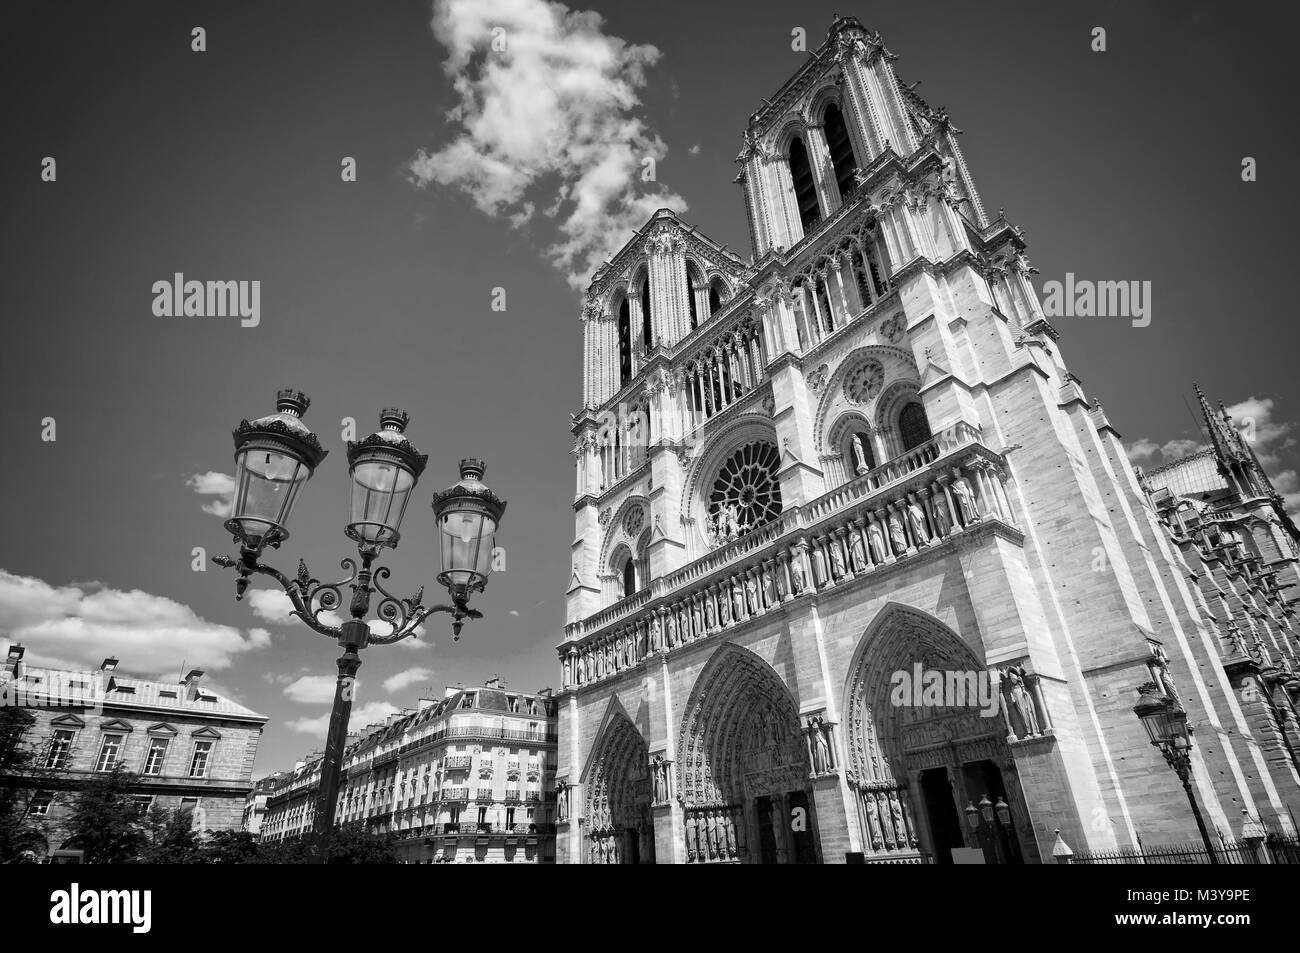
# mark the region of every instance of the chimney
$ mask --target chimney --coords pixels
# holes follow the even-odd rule
[[[500,689],[500,677],[495,674],[485,681],[484,686],[485,688],[494,689]]]
[[[103,660],[100,667],[100,671],[107,673],[113,673],[120,661],[117,658],[109,656]]]
[[[185,694],[186,700],[192,701],[197,699],[199,692],[199,684],[205,672],[199,669],[191,669],[186,675],[183,681],[185,688]]]
[[[22,676],[24,666],[22,660],[25,653],[25,648],[20,644],[16,644],[9,647],[6,662],[6,668],[14,678]]]
[[[426,697],[422,697],[417,700],[417,710],[424,710],[436,704],[436,700]]]

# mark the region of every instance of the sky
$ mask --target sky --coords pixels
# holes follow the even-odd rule
[[[1192,381],[1251,421],[1257,449],[1289,500],[1300,500],[1293,422],[1299,412],[1290,308],[1297,240],[1288,212],[1297,156],[1290,117],[1296,63],[1279,14],[1206,2],[1175,3],[747,2],[562,5],[541,0],[78,4],[13,1],[0,40],[5,148],[0,150],[2,323],[0,428],[7,454],[0,481],[7,531],[0,540],[0,641],[25,643],[30,661],[85,667],[116,654],[125,673],[174,678],[202,666],[212,687],[269,717],[254,775],[286,767],[323,742],[337,648],[284,615],[283,599],[265,589],[236,604],[232,574],[194,556],[234,552],[220,516],[233,467],[233,426],[272,411],[279,387],[302,388],[314,401],[305,418],[331,453],[305,490],[275,565],[292,572],[300,555],[322,579],[349,553],[343,419],[370,433],[383,406],[410,412],[409,437],[431,456],[395,550],[384,557],[397,592],[436,591],[437,561],[429,496],[455,480],[461,456],[484,457],[487,481],[509,504],[499,538],[507,562],[474,604],[485,613],[454,642],[441,615],[422,639],[365,650],[354,729],[433,693],[498,674],[519,691],[557,685],[574,490],[569,419],[581,400],[579,310],[587,275],[658,206],[672,207],[714,239],[750,253],[734,160],[748,115],[802,63],[791,34],[802,27],[814,49],[839,11],[884,34],[902,80],[951,115],[986,207],[1024,228],[1039,283],[1077,279],[1151,281],[1151,324],[1112,318],[1054,318],[1066,362],[1124,437],[1136,462],[1151,466],[1196,449]],[[258,320],[156,314],[154,285],[180,271],[187,279],[259,282]],[[1257,181],[1242,182],[1243,158],[1256,160]],[[1095,27],[1105,28],[1106,51],[1093,51]],[[355,159],[356,181],[343,181],[344,158]],[[655,181],[640,180],[646,157],[654,159]]]

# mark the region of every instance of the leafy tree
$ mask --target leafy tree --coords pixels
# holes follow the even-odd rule
[[[137,859],[150,844],[150,829],[141,819],[136,804],[130,794],[135,781],[134,774],[124,769],[119,763],[112,771],[98,774],[74,797],[66,823],[71,835],[71,844],[85,852],[85,863],[127,863]]]
[[[180,864],[197,862],[202,859],[198,835],[194,832],[192,811],[168,810],[158,805],[153,805],[144,820],[145,842],[139,858],[139,862],[158,864]]]
[[[380,835],[370,832],[360,825],[350,825],[334,829],[328,839],[328,863],[333,864],[386,864],[399,862],[391,847],[395,839],[391,834]],[[319,848],[316,839],[309,836],[263,844],[260,862],[275,864],[313,864],[319,855]]]
[[[36,754],[26,743],[26,735],[36,720],[35,716],[21,706],[0,706],[0,864],[20,858],[27,850],[42,854],[47,847],[42,823],[29,814],[35,792],[35,778],[45,773],[38,765]]]
[[[235,864],[249,864],[263,862],[264,845],[259,844],[255,836],[247,831],[215,831],[210,834],[200,850],[198,860],[204,863]]]

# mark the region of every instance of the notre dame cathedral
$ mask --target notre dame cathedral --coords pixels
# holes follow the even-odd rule
[[[1255,457],[1226,415],[1202,401],[1210,449],[1146,475],[1133,470],[1114,426],[1067,366],[1055,329],[1043,318],[1020,230],[985,211],[949,118],[900,82],[883,39],[850,17],[837,18],[817,52],[750,118],[737,161],[754,254],[746,261],[663,209],[593,276],[583,307],[584,395],[573,421],[576,463],[575,530],[563,641],[557,800],[560,863],[948,863],[976,852],[987,862],[1048,863],[1061,843],[1078,852],[1195,841],[1191,793],[1209,831],[1236,839],[1245,819],[1291,834],[1300,800],[1296,617],[1297,531]],[[1147,695],[1184,712],[1192,733],[1187,789],[1153,746],[1134,704]],[[898,685],[934,672],[972,693],[900,691]]]

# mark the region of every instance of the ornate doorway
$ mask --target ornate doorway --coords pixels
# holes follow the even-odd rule
[[[986,863],[1020,863],[1037,851],[1007,737],[997,683],[968,646],[946,626],[922,612],[897,605],[886,609],[863,637],[852,667],[846,698],[849,757],[848,782],[857,793],[859,827],[867,861],[954,863],[954,847],[981,852]]]
[[[640,733],[625,714],[616,713],[609,720],[601,734],[584,780],[586,790],[583,839],[585,862],[596,864],[654,863],[654,837],[650,806],[651,794],[647,747]]]
[[[687,861],[691,863],[788,863],[817,862],[816,835],[810,830],[801,839],[791,827],[792,811],[802,806],[805,817],[811,818],[807,745],[800,733],[795,703],[776,672],[754,653],[729,643],[718,650],[702,670],[687,704],[678,750],[681,761],[680,799],[684,810]]]

